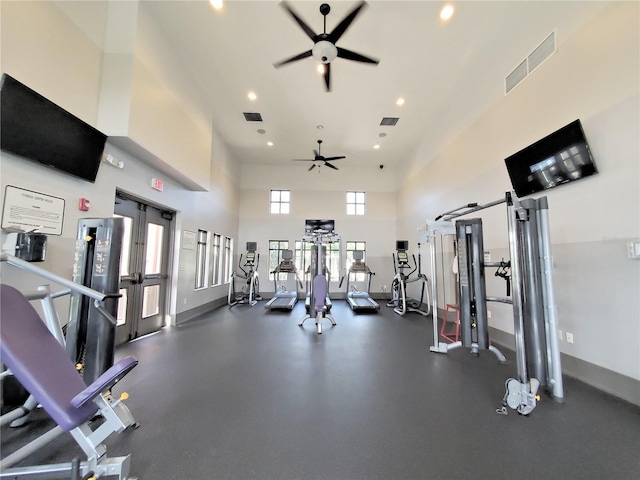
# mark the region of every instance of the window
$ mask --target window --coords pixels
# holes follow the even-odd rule
[[[347,191],[346,198],[347,215],[365,215],[365,192]]]
[[[298,272],[302,277],[311,263],[311,255],[313,244],[308,242],[297,240],[295,243],[295,255],[294,259],[296,268]]]
[[[366,242],[362,241],[346,241],[346,268],[347,273],[354,261],[354,257],[353,255],[354,251],[358,250],[363,252],[363,256],[362,261],[366,264]],[[367,281],[365,273],[356,273],[351,277],[353,281]]]
[[[196,257],[196,263],[195,288],[198,289],[205,287],[207,280],[207,254],[208,232],[204,230],[198,230],[197,236]]]
[[[340,281],[340,241],[328,244],[322,244],[322,250],[325,254],[325,265],[329,272],[329,281]],[[306,273],[311,264],[312,253],[315,247],[314,243],[308,242],[295,241],[295,264],[299,274]]]
[[[280,262],[282,255],[281,251],[289,248],[289,242],[285,240],[269,240],[269,270],[270,274],[277,267]],[[283,281],[287,280],[287,273],[280,273],[276,280]]]
[[[212,262],[212,286],[219,285],[223,283],[221,278],[222,274],[222,265],[221,258],[222,260],[221,249],[221,234],[213,234],[212,239],[212,246],[211,250]]]
[[[328,258],[327,267],[330,273],[330,281],[339,281],[340,277],[340,242],[335,242],[325,245],[327,249]]]
[[[224,264],[223,283],[229,283],[232,270],[233,240],[229,237],[225,237],[224,250]]]
[[[270,214],[290,214],[290,190],[271,190],[270,195]]]

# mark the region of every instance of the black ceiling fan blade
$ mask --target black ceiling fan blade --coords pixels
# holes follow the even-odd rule
[[[316,166],[315,162],[314,164],[311,165],[308,170],[309,171],[313,170]]]
[[[338,168],[331,164],[325,161],[324,164],[326,166],[330,168],[335,170],[339,170]]]
[[[374,65],[380,64],[378,60],[363,55],[340,47],[336,47],[338,52],[338,57],[350,60],[367,63],[376,64]]]
[[[317,36],[313,30],[298,16],[288,4],[288,2],[281,2],[281,6],[287,10],[289,14],[293,17],[296,22],[304,31],[308,37],[313,41]]]
[[[348,28],[364,6],[367,4],[364,0],[338,24],[328,36],[326,39],[328,41],[335,44]]]
[[[337,156],[333,157],[327,157],[323,159],[326,161],[330,161],[342,159],[347,158],[344,156]]]
[[[328,63],[324,65],[324,77],[326,89],[327,93],[331,91],[331,81],[330,74],[331,70],[330,67],[331,63]]]
[[[292,62],[312,56],[312,51],[310,50],[294,56],[290,58],[274,64],[274,67],[278,68],[279,67]]]
[[[316,160],[314,159],[292,159],[292,161],[309,161],[313,162]]]

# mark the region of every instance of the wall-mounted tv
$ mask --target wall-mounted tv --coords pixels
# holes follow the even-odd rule
[[[0,148],[5,151],[59,170],[91,182],[95,182],[107,136],[7,74],[3,74],[0,84]]]
[[[597,169],[582,127],[580,120],[576,120],[505,159],[506,166],[514,189],[517,195],[521,197],[577,180],[597,173]]]
[[[333,233],[335,229],[335,224],[334,220],[307,219],[305,222],[305,233]]]

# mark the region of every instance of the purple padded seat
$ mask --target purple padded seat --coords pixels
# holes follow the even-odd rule
[[[327,290],[327,286],[326,277],[322,275],[318,275],[314,278],[313,283],[314,301],[315,303],[314,308],[316,313],[324,313],[327,309],[325,303],[326,296]]]
[[[115,365],[88,387],[84,383],[64,349],[53,336],[28,300],[15,288],[2,284],[0,292],[0,358],[22,384],[35,398],[63,430],[69,431],[87,421],[97,413],[99,407],[89,400],[102,391],[104,386],[114,383],[138,363],[135,358],[129,357]]]

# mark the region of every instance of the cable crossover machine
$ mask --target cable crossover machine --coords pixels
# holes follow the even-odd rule
[[[559,346],[557,336],[557,312],[554,294],[547,197],[518,199],[514,192],[506,192],[504,198],[482,205],[475,203],[465,205],[440,215],[434,220],[427,220],[427,238],[430,248],[432,278],[436,279],[436,236],[455,235],[457,240],[461,340],[450,343],[440,342],[437,315],[434,315],[432,352],[444,353],[462,346],[477,354],[481,350],[490,350],[503,362],[505,357],[489,340],[486,302],[498,302],[513,305],[515,345],[518,378],[510,378],[505,383],[506,392],[503,399],[503,405],[496,413],[507,414],[507,406],[526,416],[536,407],[540,397],[537,392],[541,386],[556,401],[562,403],[564,398]],[[484,263],[482,219],[459,219],[453,225],[453,219],[504,203],[507,205],[508,231],[510,262]],[[498,267],[497,275],[509,280],[505,272],[509,266],[511,272],[511,288],[507,285],[507,298],[486,296],[485,269]],[[431,285],[432,311],[437,312],[437,286],[435,280]]]

